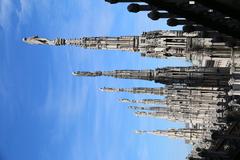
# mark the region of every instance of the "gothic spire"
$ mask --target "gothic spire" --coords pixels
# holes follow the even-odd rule
[[[109,71],[101,72],[103,71],[91,72],[80,72],[82,71],[73,72],[73,75],[76,76],[92,76],[90,77],[99,76],[108,76],[117,78],[128,79],[135,79],[150,80],[154,80],[154,70],[117,70],[113,71]]]
[[[165,136],[173,138],[180,138],[185,140],[191,143],[193,143],[201,139],[205,131],[204,129],[198,129],[184,128],[180,128],[182,129],[177,129],[161,130],[146,131],[138,130],[135,132],[138,134],[150,134],[160,136]]]
[[[46,38],[42,38],[37,36],[27,38],[23,38],[23,42],[30,44],[47,45],[53,45],[57,46],[64,45],[69,45],[76,46],[84,48],[92,49],[113,50],[117,50],[135,52],[140,52],[142,56],[159,58],[172,56],[179,57],[188,57],[188,49],[193,50],[196,48],[195,45],[199,48],[210,48],[209,43],[210,45],[211,38],[201,38],[202,36],[201,32],[184,33],[181,31],[169,31],[157,30],[159,31],[144,32],[139,36],[129,36],[107,37],[83,37],[75,39],[69,39],[59,38],[51,40]],[[194,38],[195,43],[190,43]],[[202,44],[202,41],[207,42]]]
[[[129,109],[138,110],[154,111],[159,112],[164,112],[169,111],[169,108],[165,107],[155,106],[157,107],[150,107],[136,106],[129,106]]]
[[[228,81],[230,77],[229,68],[223,68],[225,67],[220,68],[202,67],[167,67],[165,68],[158,68],[154,70],[119,70],[103,72],[102,71],[92,72],[80,72],[82,71],[73,72],[73,75],[78,76],[109,76],[117,78],[130,79],[135,79],[148,80],[152,81],[153,80],[156,82],[169,85],[169,84],[178,83],[184,83],[190,86],[198,86],[200,85],[204,87],[226,86],[226,84]]]
[[[123,103],[136,103],[151,104],[161,104],[165,105],[166,104],[166,100],[164,99],[146,99],[136,100],[132,100],[124,98],[119,100],[119,101]]]
[[[101,88],[100,90],[106,92],[127,92],[135,94],[150,94],[161,95],[165,95],[167,91],[166,88],[163,87],[159,88],[147,88],[143,87],[127,88],[111,88],[103,87],[105,88]]]
[[[84,37],[77,39],[65,39],[59,38],[52,40],[50,40],[46,38],[41,38],[37,36],[32,36],[34,37],[25,38],[24,37],[23,42],[30,44],[49,45],[53,45],[57,46],[64,45],[72,45],[84,48],[95,49],[114,50],[130,51],[134,52],[139,51],[138,46],[139,43],[138,42],[139,37],[137,36],[131,36],[111,37]]]
[[[198,123],[204,123],[208,121],[215,121],[216,119],[215,115],[210,115],[207,113],[198,113],[194,111],[182,111],[172,110],[169,108],[161,108],[161,110],[160,111],[152,112],[154,111],[149,112],[143,111],[139,111],[135,112],[136,117],[137,116],[146,117],[159,118],[168,120],[176,122],[174,121],[177,121],[182,122],[195,124]]]

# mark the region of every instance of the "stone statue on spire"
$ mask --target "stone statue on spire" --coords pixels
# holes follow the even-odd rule
[[[23,42],[30,44],[39,45],[55,45],[55,44],[54,40],[50,40],[45,38],[41,38],[37,36],[32,36],[34,37],[23,38]]]

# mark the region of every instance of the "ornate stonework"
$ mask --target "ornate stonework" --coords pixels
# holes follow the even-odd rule
[[[144,70],[124,70],[104,71],[88,72],[76,71],[72,73],[74,76],[83,77],[93,77],[104,76],[125,79],[131,79],[146,80],[164,84],[164,87],[152,88],[143,87],[123,88],[114,88],[104,87],[99,90],[109,92],[126,92],[136,94],[150,94],[161,97],[153,99],[132,99],[122,98],[119,102],[128,103],[135,103],[127,108],[133,110],[136,116],[166,119],[172,121],[185,123],[185,128],[179,129],[144,131],[140,130],[135,133],[142,134],[150,134],[183,139],[187,143],[193,144],[193,149],[188,157],[189,160],[197,159],[204,160],[213,160],[207,157],[221,158],[230,160],[226,146],[232,150],[240,147],[235,141],[239,141],[240,120],[239,116],[240,98],[240,86],[239,47],[231,48],[226,45],[226,43],[215,39],[215,36],[219,34],[213,31],[185,33],[181,31],[160,31],[145,32],[138,36],[102,37],[85,37],[77,39],[64,39],[58,38],[54,40],[36,37],[24,38],[23,41],[30,44],[45,45],[53,45],[57,46],[64,45],[71,45],[89,49],[122,50],[120,51],[140,52],[142,56],[164,58],[173,56],[178,57],[184,57],[192,62],[194,66],[188,67],[169,67]],[[137,103],[142,105],[135,105]]]
[[[22,39],[23,41],[30,44],[49,45],[54,45],[58,46],[63,45],[69,45],[76,46],[88,49],[115,50],[127,51],[132,52],[140,52],[141,56],[148,57],[160,58],[175,57],[184,57],[189,60],[192,61],[193,65],[199,66],[216,67],[229,67],[230,63],[231,51],[226,45],[226,43],[215,39],[216,36],[220,36],[215,32],[200,32],[200,31],[189,33],[185,33],[181,31],[169,31],[157,30],[159,31],[144,32],[139,36],[130,36],[108,37],[84,37],[76,39],[70,39],[58,38],[54,40],[50,40],[45,38],[41,38],[37,36]]]

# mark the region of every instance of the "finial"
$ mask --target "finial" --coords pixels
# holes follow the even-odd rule
[[[105,92],[117,92],[121,90],[118,88],[113,88],[103,87],[105,88],[100,88],[100,91]]]
[[[26,36],[25,38],[22,39],[23,42],[26,42],[27,40]]]
[[[105,92],[105,87],[104,88],[100,88],[98,89],[102,92]]]
[[[143,134],[147,133],[147,131],[141,130],[137,130],[136,129],[135,134]]]
[[[136,110],[137,108],[134,106],[128,106],[128,109]]]
[[[102,72],[101,71],[93,72],[86,72],[76,71],[71,73],[75,76],[91,76],[92,77],[97,76],[101,76],[102,74]]]
[[[146,108],[142,107],[134,106],[130,106],[127,108],[134,110],[144,110]]]
[[[138,111],[136,113],[135,111],[135,116],[139,116],[137,117],[147,115],[147,112],[144,112],[140,111],[142,112]]]
[[[72,72],[73,77],[74,76],[78,76],[77,72]]]
[[[118,100],[121,102],[124,103],[131,103],[131,100],[130,100],[126,98],[123,98]]]

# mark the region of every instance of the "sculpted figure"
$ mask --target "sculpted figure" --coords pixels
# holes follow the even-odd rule
[[[31,44],[42,45],[54,45],[54,41],[49,40],[45,38],[40,38],[37,36],[32,36],[34,37],[24,38],[23,37],[23,42]]]

